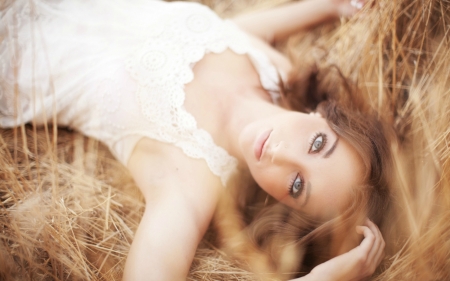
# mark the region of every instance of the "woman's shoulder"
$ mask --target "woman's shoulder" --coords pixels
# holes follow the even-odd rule
[[[223,188],[220,178],[213,174],[206,163],[203,159],[195,159],[188,156],[179,148],[173,145],[146,138],[142,138],[136,145],[128,161],[127,166],[139,188],[140,188],[146,199],[156,192],[160,192],[168,189],[181,188],[182,192],[186,192],[189,194],[211,193],[218,194]]]
[[[270,61],[276,68],[280,73],[288,74],[291,70],[292,69],[292,65],[289,59],[283,54],[266,42],[259,38],[253,35],[249,34],[247,34],[249,37],[250,41],[253,46],[261,51],[268,57]]]

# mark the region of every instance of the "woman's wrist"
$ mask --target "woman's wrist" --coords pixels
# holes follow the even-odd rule
[[[309,0],[317,3],[315,4],[321,7],[322,13],[326,18],[331,19],[335,19],[340,17],[339,5],[338,5],[340,1],[330,0]]]

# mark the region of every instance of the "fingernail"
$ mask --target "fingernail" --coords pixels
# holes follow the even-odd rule
[[[364,6],[364,3],[360,1],[356,0],[351,0],[350,3],[350,5],[354,7],[359,10],[363,8],[362,7]]]
[[[362,9],[364,4],[361,2],[357,2],[355,7],[359,10]]]

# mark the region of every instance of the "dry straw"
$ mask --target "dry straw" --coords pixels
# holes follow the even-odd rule
[[[395,128],[399,138],[398,145],[393,145],[395,164],[392,171],[394,203],[388,215],[389,219],[383,230],[388,246],[388,254],[373,280],[450,280],[450,78],[450,2],[446,0],[376,0],[360,14],[350,20],[342,19],[339,24],[316,29],[312,32],[300,34],[280,47],[298,62],[316,61],[320,66],[336,65],[348,77],[356,83],[373,108]],[[39,128],[28,125],[12,130],[0,130],[0,280],[120,280],[126,256],[144,207],[143,199],[124,167],[114,160],[106,148],[97,142],[65,129]],[[209,232],[198,249],[188,280],[257,280],[256,276],[244,270],[242,265],[214,247],[214,233]],[[203,0],[223,16],[228,17],[239,12],[265,8],[289,1],[273,0]]]

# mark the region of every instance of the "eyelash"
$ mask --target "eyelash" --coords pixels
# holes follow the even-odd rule
[[[290,182],[288,188],[290,196],[294,198],[294,199],[299,197],[303,192],[304,188],[304,178],[299,174],[301,173],[297,173]],[[327,142],[327,138],[326,134],[319,132],[318,131],[311,139],[309,143],[309,153],[317,153],[321,151],[325,146]],[[323,141],[322,145],[320,147],[317,151],[312,151],[312,147],[314,143],[319,137],[322,137]],[[297,194],[293,194],[294,184],[298,177],[301,182],[301,185]]]
[[[294,198],[295,199],[299,197],[303,192],[304,188],[304,183],[305,185],[304,178],[299,174],[301,173],[297,173],[290,182],[290,183],[288,187],[289,192],[290,196]],[[299,178],[301,182],[301,185],[299,190],[296,195],[293,192],[294,184],[297,178]]]
[[[323,133],[319,132],[312,137],[309,143],[309,153],[318,153],[326,146],[327,142],[327,135]],[[316,139],[321,136],[322,136],[323,140],[323,143],[321,147],[316,151],[312,152],[312,147]]]

